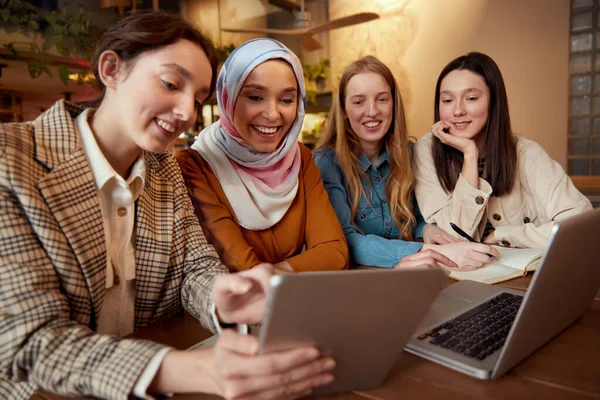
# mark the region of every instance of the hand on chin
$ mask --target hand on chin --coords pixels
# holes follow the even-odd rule
[[[473,151],[477,149],[476,144],[474,140],[469,138],[457,136],[456,133],[452,133],[453,129],[452,127],[449,129],[451,133],[447,133],[440,129],[433,129],[432,134],[440,140],[444,144],[452,147],[464,153]]]

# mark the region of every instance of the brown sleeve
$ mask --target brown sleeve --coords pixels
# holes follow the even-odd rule
[[[309,149],[300,144],[302,153],[302,176],[304,180],[306,203],[306,221],[305,238],[306,250],[300,254],[286,260],[295,271],[320,270],[338,270],[348,268],[349,257],[347,244],[341,226],[324,188],[319,171],[313,159]]]
[[[251,268],[261,262],[244,238],[239,223],[226,204],[227,200],[223,191],[210,167],[195,150],[190,149],[178,152],[176,158],[181,168],[183,176],[197,216],[207,239],[216,249],[223,263],[233,272]]]

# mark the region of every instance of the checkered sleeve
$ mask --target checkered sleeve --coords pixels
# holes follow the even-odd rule
[[[228,272],[227,268],[222,264],[214,247],[207,242],[195,213],[178,165],[173,159],[171,182],[174,182],[174,200],[175,204],[173,246],[184,266],[184,275],[181,295],[184,308],[200,321],[204,327],[214,332],[218,331],[210,314],[213,303],[212,294],[212,286],[217,275]]]
[[[62,290],[66,280],[78,281],[80,270],[64,271],[60,279],[56,269],[64,267],[53,264],[38,236],[39,231],[53,230],[51,217],[36,192],[32,170],[34,164],[22,160],[34,159],[17,135],[27,135],[27,131],[8,133],[5,127],[0,126],[0,387],[0,393],[11,393],[10,398],[22,398],[37,386],[61,395],[81,395],[112,399],[127,399],[138,377],[148,362],[164,346],[137,340],[121,340],[115,337],[95,334],[89,327],[73,319],[73,308]],[[7,141],[14,143],[7,152]],[[65,260],[70,256],[66,253],[61,253]]]

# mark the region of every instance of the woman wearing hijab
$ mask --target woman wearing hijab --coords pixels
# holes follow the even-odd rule
[[[221,118],[201,132],[192,148],[179,153],[177,157],[198,217],[208,239],[216,248],[224,264],[232,271],[246,270],[264,262],[274,264],[275,268],[282,271],[333,270],[348,268],[348,250],[339,222],[330,203],[309,149],[297,141],[305,112],[305,89],[301,64],[295,54],[275,40],[262,38],[249,41],[237,48],[224,63],[217,80],[217,99]]]

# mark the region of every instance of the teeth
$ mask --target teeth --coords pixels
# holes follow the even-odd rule
[[[369,127],[373,128],[371,127],[376,127],[376,126],[380,125],[381,122],[368,122],[364,124],[365,126]]]
[[[157,120],[159,119],[156,120],[158,125],[169,132],[174,133],[175,131],[175,127],[161,120]]]
[[[466,122],[462,122],[464,123],[455,123],[454,125],[458,127],[462,127],[467,125],[468,123]]]
[[[252,125],[255,129],[263,133],[270,134],[271,134],[275,133],[278,129],[278,127],[268,127]]]

